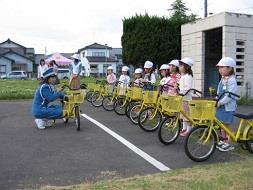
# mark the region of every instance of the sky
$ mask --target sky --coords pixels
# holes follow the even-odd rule
[[[79,49],[96,42],[102,44],[107,44],[112,47],[116,48],[121,47],[121,39],[123,26],[122,21],[124,18],[128,18],[136,14],[145,14],[161,16],[170,16],[171,12],[167,11],[174,0],[89,0],[0,0],[0,42],[10,39],[26,47],[34,47],[36,53],[45,53],[49,54],[54,52],[69,53],[75,52]],[[253,14],[253,0],[208,0],[208,12],[213,14],[226,11],[250,14]],[[203,18],[204,0],[183,0],[192,13],[196,14]]]

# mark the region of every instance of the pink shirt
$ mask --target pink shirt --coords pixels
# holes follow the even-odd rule
[[[116,81],[117,80],[115,75],[116,74],[112,73],[108,75],[107,76],[107,82],[110,84],[114,84]]]
[[[170,78],[169,76],[167,81],[166,84],[170,85],[175,86],[175,88],[168,86],[168,87],[164,89],[164,93],[165,92],[169,95],[174,96],[178,94],[177,89],[177,83],[179,82],[180,78],[180,74],[176,73],[178,74],[171,74]]]

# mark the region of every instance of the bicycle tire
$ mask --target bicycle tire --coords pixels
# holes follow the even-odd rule
[[[184,147],[186,155],[192,160],[196,162],[201,162],[206,160],[210,158],[210,157],[214,152],[216,148],[217,140],[217,136],[213,129],[208,140],[212,139],[211,140],[209,144],[209,140],[208,142],[204,144],[200,142],[201,143],[197,143],[199,140],[205,142],[206,138],[204,137],[207,137],[210,129],[209,128],[208,126],[196,126],[192,128],[189,133],[186,137]],[[192,150],[191,149],[190,142],[192,138],[193,141],[197,140],[194,143],[193,147],[196,148],[196,145],[203,145],[203,147],[210,144],[211,147],[207,149],[206,153],[201,154],[200,156],[194,155]],[[199,148],[195,150],[201,150]],[[196,136],[196,137],[194,136],[195,134]]]
[[[136,125],[138,124],[138,117],[141,110],[140,111],[141,106],[142,105],[137,103],[130,109],[129,116],[129,117],[132,123]]]
[[[75,106],[75,115],[76,129],[78,131],[80,131],[80,111],[79,106]]]
[[[114,102],[113,101],[113,97],[111,96],[106,96],[105,98],[104,96],[102,103],[102,107],[107,111],[113,111],[114,110],[113,106]]]
[[[86,96],[86,100],[89,102],[91,102],[91,97],[92,99],[93,92],[87,92]]]
[[[128,118],[130,117],[130,110],[132,106],[137,102],[135,101],[130,101],[129,103],[128,101],[125,107],[125,113]]]
[[[181,123],[180,118],[177,117],[179,116],[166,116],[161,123],[159,127],[158,134],[159,141],[165,145],[169,145],[175,142],[179,136],[181,128]]]
[[[91,102],[94,107],[101,107],[102,106],[102,102],[103,98],[101,94],[99,92],[95,92],[92,96],[92,98]]]
[[[113,107],[113,108],[116,114],[121,116],[125,115],[125,108],[124,101],[125,103],[125,98],[119,98],[114,102]]]
[[[253,153],[253,128],[251,127],[250,127],[247,133],[247,138],[251,139],[245,143],[247,150],[251,153]]]
[[[148,107],[146,108],[142,109],[138,117],[138,124],[140,128],[147,132],[153,132],[157,130],[162,120],[162,116],[160,112],[155,109],[157,108],[153,107]]]

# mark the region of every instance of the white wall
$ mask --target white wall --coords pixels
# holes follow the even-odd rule
[[[223,29],[222,57],[228,56],[236,59],[236,55],[244,55],[244,66],[238,66],[237,68],[245,69],[243,73],[238,73],[244,76],[244,83],[242,86],[238,86],[239,88],[239,93],[244,96],[246,92],[245,85],[248,81],[253,89],[253,15],[248,15],[232,13],[221,13],[198,21],[194,23],[185,24],[181,26],[182,44],[181,57],[191,57],[195,62],[193,69],[194,75],[194,88],[202,90],[204,89],[204,63],[204,50],[205,46],[204,35],[204,31],[214,29],[220,27],[224,28]],[[240,53],[236,52],[236,42],[237,40],[245,41],[245,53]],[[253,97],[253,91],[251,88],[251,96]]]

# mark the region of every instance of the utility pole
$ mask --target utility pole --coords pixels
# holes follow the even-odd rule
[[[207,11],[208,7],[208,4],[207,0],[204,0],[204,17],[206,18],[208,14],[208,9]]]

